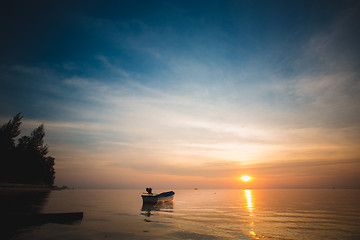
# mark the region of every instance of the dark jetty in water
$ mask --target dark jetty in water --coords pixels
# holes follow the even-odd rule
[[[48,213],[43,213],[42,209],[46,202],[50,194],[53,189],[48,187],[44,187],[33,185],[23,186],[25,185],[7,185],[5,186],[0,186],[0,220],[2,225],[1,228],[1,239],[10,239],[19,232],[26,228],[34,226],[40,226],[44,224],[51,223],[72,225],[73,224],[80,224],[83,218],[84,214],[83,212],[70,212]]]
[[[78,221],[81,221],[83,218],[83,212],[71,212],[67,213],[46,213],[24,214],[11,214],[2,216],[2,218],[6,218],[5,220],[9,223],[13,223],[20,224],[25,226],[40,225],[48,223],[69,224],[73,224]]]

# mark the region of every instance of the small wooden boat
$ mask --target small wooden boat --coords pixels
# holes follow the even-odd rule
[[[172,201],[175,194],[173,191],[168,191],[170,192],[165,192],[158,194],[154,194],[150,193],[141,195],[144,203],[156,203],[160,201]]]

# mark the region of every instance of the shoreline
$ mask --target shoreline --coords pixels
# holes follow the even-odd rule
[[[20,190],[39,191],[46,191],[55,190],[59,190],[59,188],[57,187],[53,187],[45,185],[29,184],[8,183],[0,183],[0,191],[7,190]]]

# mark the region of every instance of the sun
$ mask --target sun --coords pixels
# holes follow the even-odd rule
[[[241,180],[245,182],[247,182],[251,180],[251,177],[246,175],[243,176],[239,178],[241,179]]]

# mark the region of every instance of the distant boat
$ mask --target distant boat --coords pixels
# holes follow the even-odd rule
[[[144,203],[156,203],[160,201],[172,201],[175,194],[175,192],[171,191],[167,191],[169,192],[165,192],[158,194],[154,194],[150,193],[141,195]]]

